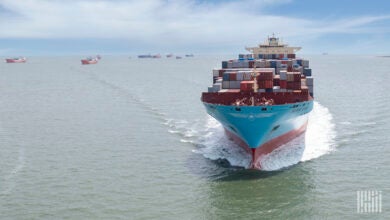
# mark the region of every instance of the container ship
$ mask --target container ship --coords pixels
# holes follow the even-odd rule
[[[313,107],[313,79],[308,60],[296,58],[296,53],[301,47],[290,47],[274,36],[267,38],[264,43],[260,44],[256,47],[247,47],[248,54],[239,54],[238,59],[222,61],[222,68],[213,70],[213,85],[208,88],[208,92],[203,92],[201,98],[208,114],[213,117],[222,124],[225,130],[225,134],[239,146],[245,149],[252,157],[250,168],[261,170],[262,158],[284,144],[305,133],[308,122],[308,115]]]
[[[17,57],[15,58],[8,58],[6,59],[6,63],[24,63],[28,60],[24,57]]]
[[[82,59],[81,62],[83,65],[90,64],[96,64],[98,61],[98,59],[94,58],[85,58],[87,59]]]
[[[98,63],[98,62],[101,58],[99,55],[95,57],[89,57],[85,59],[82,59],[81,62],[83,65],[90,64],[94,64]]]

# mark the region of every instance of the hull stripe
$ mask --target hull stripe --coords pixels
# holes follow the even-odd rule
[[[240,146],[246,150],[246,151],[252,155],[252,162],[251,167],[255,169],[261,169],[261,158],[262,156],[270,153],[282,145],[287,143],[305,132],[307,127],[307,123],[306,121],[300,128],[293,130],[290,131],[284,134],[270,140],[256,148],[251,148],[239,137],[233,133],[226,129],[225,128],[225,132],[227,135],[229,137]]]

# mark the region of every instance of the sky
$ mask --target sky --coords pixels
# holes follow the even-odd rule
[[[149,54],[162,53],[227,54],[243,53],[246,46],[255,46],[263,42],[265,38],[273,33],[291,46],[301,46],[303,54],[320,54],[324,52],[331,54],[383,54],[390,55],[390,0],[280,0],[109,0],[0,0],[0,55],[64,55],[87,54]]]

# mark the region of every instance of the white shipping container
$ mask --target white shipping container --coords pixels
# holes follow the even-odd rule
[[[283,89],[285,88],[281,89],[280,88],[280,92],[287,92],[287,89]]]
[[[229,68],[229,69],[233,68],[233,62],[228,62],[227,64],[227,68]]]
[[[309,86],[313,86],[314,84],[314,78],[311,76],[307,77],[306,78],[306,85]]]
[[[280,89],[280,86],[273,86],[273,90],[278,89]]]
[[[259,94],[260,93],[264,93],[265,91],[265,89],[258,89]]]
[[[244,79],[244,72],[242,71],[238,71],[236,75],[236,79],[239,81],[245,80]]]
[[[218,83],[222,84],[223,80],[224,79],[218,79],[217,78],[216,83]]]
[[[280,76],[280,80],[287,80],[287,71],[283,70],[281,70],[279,74]]]
[[[228,89],[223,89],[218,92],[228,92]]]

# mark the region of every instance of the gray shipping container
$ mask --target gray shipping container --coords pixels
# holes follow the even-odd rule
[[[302,65],[304,68],[308,68],[309,66],[309,61],[307,60],[302,60]]]
[[[306,82],[307,86],[313,86],[314,84],[314,78],[310,76],[311,77],[306,77]]]

